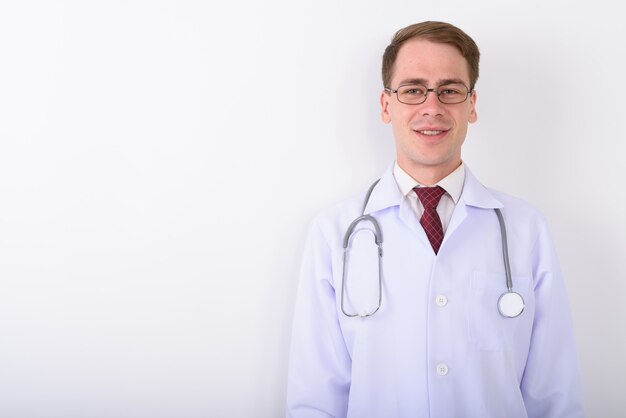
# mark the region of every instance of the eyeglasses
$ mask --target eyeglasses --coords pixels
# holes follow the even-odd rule
[[[419,84],[408,84],[399,86],[397,90],[393,90],[389,88],[384,89],[388,94],[395,93],[399,102],[406,104],[413,105],[421,104],[425,102],[429,93],[431,92],[435,93],[441,103],[446,104],[457,104],[466,101],[471,92],[468,87],[461,83],[449,83],[430,89],[423,85]]]

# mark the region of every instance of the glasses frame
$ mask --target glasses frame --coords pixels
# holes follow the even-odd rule
[[[427,99],[430,92],[433,92],[437,97],[440,103],[448,105],[453,104],[457,104],[464,103],[468,98],[474,91],[468,87],[463,83],[453,83],[443,84],[434,88],[426,88],[423,98],[422,102],[412,103],[407,103],[401,100],[398,92],[401,87],[415,85],[420,85],[426,87],[422,84],[414,83],[400,84],[396,90],[386,87],[384,89],[388,94],[395,93],[398,101],[403,104],[412,105],[419,105],[424,103]],[[441,94],[437,90],[442,87],[449,84],[461,84],[467,89],[467,93],[465,97],[462,101],[453,103],[446,103],[442,101],[440,96]]]

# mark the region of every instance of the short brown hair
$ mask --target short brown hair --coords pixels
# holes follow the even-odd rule
[[[417,38],[424,39],[434,42],[448,44],[455,46],[461,53],[468,63],[470,82],[470,90],[473,90],[479,75],[479,65],[480,53],[478,47],[472,38],[460,29],[448,23],[442,22],[427,21],[408,26],[396,32],[390,44],[387,46],[383,55],[382,72],[383,86],[389,89],[397,55],[402,45],[409,40]]]

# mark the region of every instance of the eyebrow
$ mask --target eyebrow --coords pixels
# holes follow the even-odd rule
[[[400,87],[402,85],[415,84],[428,85],[427,80],[420,78],[410,78],[412,79],[407,79],[403,80],[399,83]],[[464,81],[460,79],[441,79],[435,84],[438,86],[449,84],[461,84],[465,85]]]

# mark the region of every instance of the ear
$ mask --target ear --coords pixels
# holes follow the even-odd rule
[[[380,97],[381,109],[381,118],[383,122],[387,124],[391,122],[391,116],[389,110],[389,102],[390,96],[384,89],[381,93]]]
[[[470,113],[468,118],[468,122],[471,123],[475,123],[477,120],[476,104],[477,96],[475,89],[471,94],[470,98],[470,102],[471,106]]]

